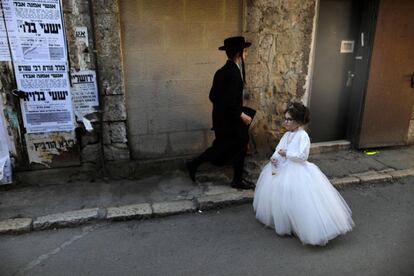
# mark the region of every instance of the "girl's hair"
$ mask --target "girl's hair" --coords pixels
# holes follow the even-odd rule
[[[290,103],[284,112],[284,114],[289,113],[295,121],[304,125],[310,122],[310,116],[308,108],[301,103],[297,102],[293,102],[291,103]]]

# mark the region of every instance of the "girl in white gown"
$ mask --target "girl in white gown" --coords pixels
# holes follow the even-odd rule
[[[253,206],[258,220],[267,226],[274,228],[277,234],[284,235],[295,234],[303,244],[324,245],[336,236],[350,231],[353,227],[354,223],[351,217],[352,212],[342,197],[316,165],[307,161],[310,148],[310,139],[303,127],[309,120],[309,113],[306,107],[300,103],[294,103],[289,105],[285,112],[285,127],[288,131],[283,136],[269,162],[263,169],[257,182],[254,197]]]

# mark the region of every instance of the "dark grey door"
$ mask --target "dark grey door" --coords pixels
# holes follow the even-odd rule
[[[311,124],[310,122],[309,131],[312,142],[330,141],[334,140],[345,139],[347,127],[347,119],[353,79],[354,77],[355,49],[360,41],[360,34],[358,33],[359,21],[359,10],[352,0],[321,0],[320,4],[318,21],[317,25],[315,59],[310,98]]]

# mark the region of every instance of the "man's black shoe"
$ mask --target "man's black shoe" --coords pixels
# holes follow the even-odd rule
[[[187,160],[186,165],[189,175],[190,179],[194,182],[196,181],[196,167],[192,161],[188,161]]]
[[[240,189],[254,189],[255,187],[254,183],[251,182],[247,180],[243,179],[239,182],[234,182],[234,180],[231,184],[232,189],[233,188]]]

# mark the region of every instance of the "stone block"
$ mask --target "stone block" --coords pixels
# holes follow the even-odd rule
[[[103,125],[103,143],[105,144],[120,143],[126,143],[127,141],[127,135],[126,126],[125,122],[116,122],[110,123],[104,122]]]
[[[245,27],[246,25],[246,30],[244,31],[251,33],[259,33],[261,27],[261,23],[263,19],[263,12],[260,8],[253,6],[249,6],[247,10],[246,22]]]
[[[82,134],[81,139],[81,146],[82,148],[89,144],[94,144],[98,143],[100,138],[98,134],[100,132],[99,125],[93,125],[94,129],[94,131],[90,132],[86,132]]]
[[[168,107],[164,108],[154,108],[153,110],[149,110],[148,117],[148,126],[149,132],[153,134],[160,133],[180,131],[184,131],[186,128],[186,123],[188,115],[186,111],[181,107]]]
[[[201,0],[186,0],[186,3],[185,7],[186,11],[185,13],[186,17],[186,21],[191,22],[224,22],[225,14],[225,1],[219,0],[211,0],[207,1]]]
[[[268,83],[267,81],[269,73],[265,66],[261,64],[257,64],[259,65],[250,65],[249,68],[249,74],[246,75],[246,79],[248,84],[249,84],[249,87],[254,88],[264,87],[269,84]]]
[[[204,25],[200,23],[186,23],[177,21],[171,24],[166,24],[165,28],[165,32],[163,36],[165,43],[165,47],[168,49],[201,49],[203,44]]]
[[[142,1],[138,0],[134,1],[118,1],[119,5],[119,11],[121,24],[124,25],[127,21],[132,19],[137,21],[141,21],[142,19],[142,12],[144,12],[141,6]]]
[[[90,144],[81,149],[81,160],[84,164],[84,162],[99,163],[101,158],[102,148],[100,143],[95,143],[97,144]]]
[[[131,160],[127,159],[129,160],[122,160],[106,161],[106,172],[107,170],[109,176],[115,178],[115,179],[124,178],[130,178],[134,176],[134,166]],[[138,176],[139,177],[142,175]]]
[[[96,48],[98,56],[98,63],[99,61],[99,55],[109,56],[114,55],[119,55],[120,53],[121,38],[120,26],[117,14],[103,14],[101,15],[96,15],[94,18],[94,32],[95,36]]]
[[[178,213],[191,212],[196,210],[196,207],[193,201],[187,200],[183,200],[181,201],[176,201],[166,202],[154,203],[152,204],[153,214],[155,216],[162,216],[174,214]]]
[[[205,149],[206,147],[204,136],[204,131],[189,131],[183,132],[173,133],[169,134],[171,146],[171,153],[181,154],[198,153]]]
[[[243,17],[243,1],[241,0],[226,0],[225,3],[225,22],[240,22]]]
[[[113,161],[118,160],[129,160],[130,158],[130,152],[127,144],[123,143],[115,143],[108,145],[104,145],[104,154],[105,160]]]
[[[101,90],[100,93],[104,95],[121,95],[125,94],[124,89],[124,81],[122,69],[120,66],[122,60],[116,60],[116,56],[111,58],[106,56],[99,56],[99,64],[103,66],[99,70],[99,77],[98,75]]]
[[[123,47],[127,54],[129,51],[144,50],[161,50],[164,45],[164,38],[163,24],[157,21],[137,21],[133,18],[126,18],[122,20],[124,34],[122,42],[123,42]],[[139,28],[136,26],[139,25]]]
[[[186,120],[187,130],[191,131],[192,130],[211,129],[212,125],[211,113],[212,109],[211,105],[191,105],[186,107],[187,113],[192,115],[185,119]]]
[[[103,99],[103,121],[107,122],[110,121],[125,121],[127,117],[126,111],[125,100],[124,96],[122,95],[113,95],[109,96],[104,96]]]
[[[152,135],[139,135],[135,136],[131,134],[129,138],[131,149],[132,155],[134,159],[140,159],[151,156],[158,155],[163,155],[167,152],[168,142],[168,138],[167,134],[156,134]]]
[[[15,219],[9,219],[1,221],[0,222],[0,234],[6,234],[13,233],[11,234],[18,233],[22,233],[29,232],[31,229],[32,223],[32,219],[30,218],[17,218]]]
[[[115,14],[119,13],[119,9],[118,2],[120,1],[106,0],[92,0],[93,10],[94,13],[99,14]],[[133,5],[134,2],[137,2],[135,1],[129,1],[128,0],[128,5]],[[127,1],[123,1],[123,2],[127,2]],[[84,1],[87,2],[89,1]]]
[[[157,21],[161,20],[165,21],[174,20],[184,20],[184,0],[142,0],[141,8],[142,10],[142,17],[143,21]]]
[[[40,230],[47,229],[55,227],[66,227],[79,225],[87,222],[93,219],[98,219],[98,208],[94,208],[90,209],[86,209],[67,212],[48,215],[36,218],[33,222],[33,230]]]
[[[144,72],[143,76],[148,79],[168,81],[171,80],[184,80],[186,76],[184,75],[185,71],[181,70],[181,68],[185,68],[188,64],[187,59],[187,55],[185,51],[173,50],[169,50],[171,51],[166,51],[161,60],[158,55],[154,55],[150,59],[146,61],[145,66],[148,68],[142,72]],[[162,72],[162,74],[159,73]]]
[[[183,74],[187,80],[195,80],[204,82],[203,89],[201,92],[205,93],[206,100],[211,87],[213,77],[215,73],[220,67],[224,65],[226,58],[225,53],[218,51],[211,52],[222,44],[219,43],[215,46],[211,46],[211,48],[203,47],[204,50],[196,49],[191,49],[186,51],[187,59],[186,67],[181,69],[184,71]]]
[[[150,204],[146,203],[141,203],[143,204],[125,205],[127,206],[113,207],[107,208],[107,212],[106,217],[107,219],[120,220],[135,218],[141,218],[150,217],[152,214],[152,209]]]
[[[131,140],[130,136],[136,136],[149,134],[148,125],[148,118],[146,109],[133,108],[128,108],[128,113],[129,115],[127,119],[128,129],[128,136]]]
[[[242,29],[241,23],[237,22],[231,23],[224,23],[210,22],[206,24],[205,31],[204,50],[212,50],[216,51],[219,47],[223,45],[223,42],[226,37],[235,36],[241,35]],[[227,58],[224,52],[218,52],[222,54],[223,65]]]
[[[72,13],[77,15],[82,14],[88,14],[89,12],[89,3],[88,1],[80,0],[65,0],[67,1],[62,1],[62,6],[63,12],[64,14],[68,13]]]

